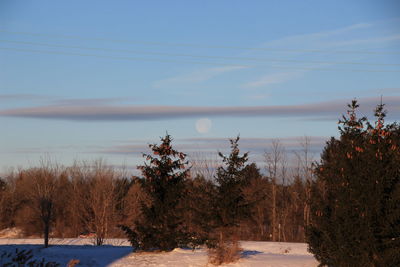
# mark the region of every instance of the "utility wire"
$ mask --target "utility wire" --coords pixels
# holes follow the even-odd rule
[[[137,57],[110,56],[99,55],[95,54],[88,54],[57,51],[42,50],[24,49],[4,47],[0,47],[0,50],[6,50],[19,52],[40,53],[44,54],[67,55],[72,56],[91,57],[122,60],[139,61],[161,62],[166,63],[181,63],[194,64],[209,65],[226,66],[242,68],[265,68],[288,69],[306,70],[329,71],[339,71],[356,72],[360,72],[399,73],[400,70],[382,70],[360,69],[350,69],[328,68],[324,68],[294,67],[288,66],[266,65],[244,65],[221,63],[210,62],[190,61],[173,60],[163,59],[157,59]]]
[[[0,42],[7,43],[29,45],[45,46],[50,47],[68,48],[88,50],[102,51],[109,52],[115,52],[130,53],[148,55],[156,55],[178,57],[186,57],[197,58],[212,59],[235,60],[241,60],[267,62],[275,62],[298,63],[323,64],[338,65],[336,64],[351,65],[374,66],[400,66],[400,64],[384,63],[358,62],[344,62],[318,61],[314,61],[283,59],[270,59],[266,58],[244,57],[211,56],[203,55],[181,54],[169,53],[157,52],[139,51],[135,50],[115,49],[82,46],[68,45],[56,44],[42,43],[21,41],[7,40],[1,40],[0,38]]]
[[[0,29],[0,32],[19,35],[26,35],[38,37],[62,38],[71,39],[88,40],[101,41],[105,41],[117,43],[131,43],[156,46],[181,47],[195,47],[199,48],[222,49],[249,50],[258,51],[290,52],[297,53],[299,52],[304,53],[324,53],[333,54],[331,53],[340,54],[369,54],[396,55],[400,55],[400,51],[390,51],[386,52],[382,51],[370,51],[348,50],[331,50],[309,49],[279,49],[271,48],[249,47],[234,46],[218,45],[205,45],[185,43],[174,43],[156,42],[152,42],[136,40],[125,40],[106,38],[87,37],[83,36],[73,35],[49,34],[27,32],[7,31],[9,30]]]

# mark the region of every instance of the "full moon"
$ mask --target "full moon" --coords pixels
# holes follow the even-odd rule
[[[202,119],[197,120],[195,126],[198,133],[204,134],[208,132],[211,128],[212,124],[210,119],[206,118],[202,118]]]

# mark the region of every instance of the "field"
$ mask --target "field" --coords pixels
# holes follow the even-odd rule
[[[79,259],[81,263],[76,266],[135,266],[139,267],[143,266],[161,266],[166,267],[181,266],[185,267],[210,266],[207,262],[207,253],[205,249],[197,249],[193,251],[186,249],[176,249],[170,252],[160,253],[132,253],[132,250],[128,242],[122,239],[110,239],[106,241],[106,245],[98,247],[93,245],[93,240],[89,239],[51,239],[49,248],[44,249],[42,245],[42,239],[24,239],[2,238],[0,241],[0,251],[15,251],[16,248],[21,249],[32,249],[36,257],[40,259],[44,257],[48,261],[55,261],[64,266],[72,259]],[[222,265],[225,266],[278,267],[316,267],[318,263],[311,254],[307,252],[307,245],[303,243],[282,243],[245,241],[241,243],[243,250],[242,256],[240,260],[233,264]]]

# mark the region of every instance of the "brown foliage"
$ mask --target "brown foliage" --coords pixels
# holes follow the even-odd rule
[[[143,189],[142,185],[138,179],[134,179],[131,184],[129,189],[123,200],[123,209],[122,211],[124,216],[121,224],[126,225],[132,227],[137,222],[142,220],[142,216],[141,203],[145,203],[149,205],[150,203],[150,198]]]
[[[242,250],[240,247],[238,239],[228,231],[226,229],[220,231],[218,240],[214,247],[208,249],[209,261],[211,264],[218,265],[235,262],[240,259]]]

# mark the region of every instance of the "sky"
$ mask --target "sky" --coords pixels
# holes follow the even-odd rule
[[[272,140],[279,139],[288,151],[297,151],[306,136],[310,138],[310,149],[317,159],[327,138],[338,135],[337,121],[346,111],[346,104],[356,97],[360,104],[360,114],[372,118],[373,110],[382,97],[388,111],[387,121],[400,121],[400,2],[395,0],[309,1],[235,1],[231,0],[209,1],[49,1],[0,0],[0,174],[12,168],[36,166],[44,157],[68,166],[75,161],[103,159],[113,166],[125,166],[134,171],[136,165],[143,163],[141,153],[149,153],[148,144],[157,142],[168,132],[174,139],[173,144],[180,150],[191,155],[202,153],[210,155],[219,151],[229,152],[229,139],[240,135],[240,147],[243,152],[249,151],[251,160],[262,165],[264,152],[270,147]]]

